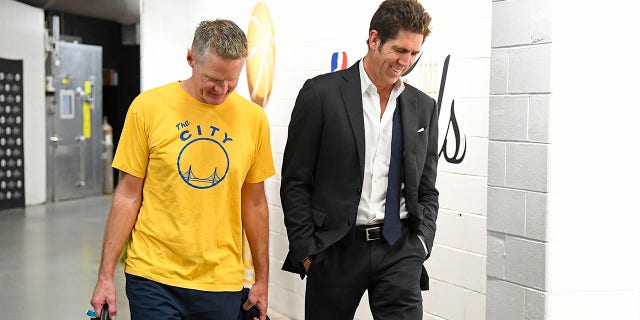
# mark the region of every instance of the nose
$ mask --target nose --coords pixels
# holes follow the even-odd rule
[[[414,58],[416,58],[410,53],[412,52],[408,52],[400,54],[399,60],[398,58],[399,63],[406,67],[412,64]]]
[[[222,80],[224,81],[217,81],[214,86],[214,92],[217,94],[222,94],[226,93],[229,86],[227,82],[228,81]]]

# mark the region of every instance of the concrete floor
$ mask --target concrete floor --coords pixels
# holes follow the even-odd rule
[[[85,314],[90,307],[89,303],[95,283],[100,258],[103,230],[111,203],[111,196],[102,196],[29,207],[25,209],[15,209],[0,211],[0,288],[0,319],[49,320],[90,319]],[[124,292],[124,283],[123,264],[119,264],[116,270],[115,281],[117,292],[118,320],[130,320],[127,297]],[[270,310],[269,315],[272,320],[283,320],[288,319],[274,310]]]

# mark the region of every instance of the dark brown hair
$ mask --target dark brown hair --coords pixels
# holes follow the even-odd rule
[[[387,40],[395,38],[401,30],[422,34],[424,36],[423,41],[431,32],[430,27],[431,17],[417,0],[387,0],[382,2],[377,10],[374,14],[371,20],[369,31],[376,30],[381,41],[382,46]]]

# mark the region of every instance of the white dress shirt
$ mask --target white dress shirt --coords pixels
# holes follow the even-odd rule
[[[384,222],[385,205],[388,182],[388,177],[391,154],[391,145],[393,121],[393,114],[397,106],[396,99],[405,89],[403,81],[397,81],[392,90],[384,112],[380,118],[381,107],[379,94],[376,87],[365,72],[362,58],[359,63],[364,118],[365,146],[364,177],[361,196],[357,214],[356,225],[378,224]],[[405,218],[409,215],[405,205],[404,184],[402,181],[400,191],[400,220]],[[428,253],[424,239],[419,235],[417,235],[426,253]]]
[[[359,64],[364,117],[365,145],[364,177],[361,197],[358,208],[356,225],[361,225],[382,223],[384,219],[385,207],[391,151],[391,144],[393,121],[393,114],[396,108],[396,99],[404,89],[404,83],[400,80],[394,85],[389,98],[384,112],[381,117],[380,97],[375,86],[365,72],[362,59]],[[400,206],[400,219],[406,218],[408,214],[405,204],[404,189],[404,181],[401,185]]]

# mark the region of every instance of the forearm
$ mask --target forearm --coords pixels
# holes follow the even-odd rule
[[[301,259],[308,257],[315,227],[313,223],[310,199],[310,192],[306,184],[302,182],[293,182],[291,178],[283,176],[281,192],[281,197],[285,224],[289,241],[289,248],[295,256]]]
[[[248,242],[251,250],[256,282],[261,282],[268,283],[269,261],[268,247],[269,239],[268,209],[266,207],[257,209],[248,220],[244,224]]]
[[[437,156],[430,154],[426,160],[419,186],[418,195],[418,209],[424,211],[418,214],[421,218],[421,233],[424,237],[428,250],[430,251],[434,240],[439,206],[439,193],[435,185],[437,173]]]
[[[250,248],[254,267],[256,283],[261,282],[268,284],[269,262],[269,219],[268,206],[264,192],[264,183],[255,184],[245,183],[242,192],[242,221]]]
[[[432,112],[429,125],[429,129],[428,146],[422,174],[419,185],[418,194],[418,200],[419,206],[423,211],[421,215],[422,217],[421,233],[424,237],[428,251],[430,252],[432,247],[436,229],[436,222],[438,214],[439,204],[439,193],[435,185],[437,176],[437,168],[439,156],[438,143],[438,113],[434,101],[431,102]]]
[[[289,125],[287,142],[284,151],[282,167],[282,177],[280,193],[284,215],[284,220],[288,235],[290,251],[296,261],[300,261],[310,255],[309,251],[313,244],[313,234],[315,230],[312,218],[311,202],[314,177],[321,147],[324,117],[322,100],[312,80],[308,80],[303,86],[296,100]]]
[[[119,257],[127,240],[130,236],[134,224],[141,204],[141,191],[142,183],[140,179],[129,175],[121,175],[121,182],[116,189],[113,197],[111,210],[108,217],[104,235],[101,261],[98,276],[98,280],[112,280],[116,265]]]

